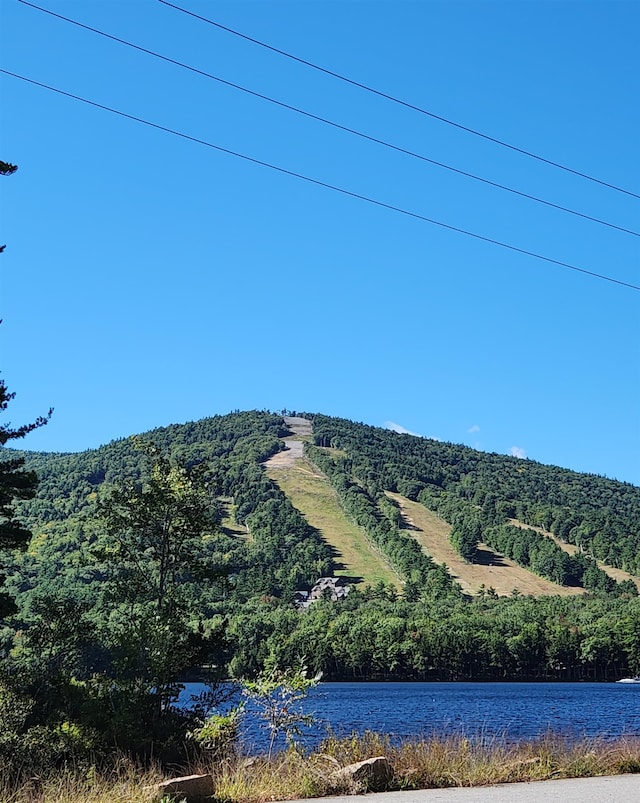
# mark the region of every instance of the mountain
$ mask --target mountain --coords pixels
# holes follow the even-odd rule
[[[598,587],[595,572],[580,572],[580,558],[592,559],[640,576],[640,489],[629,484],[507,456],[480,452],[464,446],[439,442],[321,415],[285,418],[251,411],[156,429],[139,437],[188,467],[206,463],[219,497],[235,496],[235,516],[239,525],[260,506],[254,497],[252,505],[244,496],[253,483],[268,486],[267,498],[281,495],[256,467],[296,443],[305,445],[306,466],[313,465],[317,478],[316,495],[328,480],[340,499],[343,520],[337,529],[348,527],[350,516],[375,543],[403,580],[407,579],[401,555],[385,542],[398,536],[412,556],[414,573],[424,558],[412,543],[411,531],[402,525],[401,499],[413,500],[434,512],[452,527],[451,539],[472,563],[477,556],[477,543],[483,540],[488,546],[560,584]],[[24,519],[35,531],[90,513],[101,490],[126,480],[140,480],[144,473],[144,455],[135,447],[135,439],[125,439],[94,450],[76,454],[21,453],[41,479],[37,498],[23,506]],[[561,544],[574,545],[579,552],[574,560],[549,535]],[[600,576],[599,583],[611,591],[612,585]],[[267,476],[278,479],[271,469]],[[387,571],[382,574],[393,583]]]
[[[154,480],[158,456],[197,478],[206,494],[210,522],[198,545],[198,557],[180,573],[180,598],[190,626],[202,633],[223,634],[224,648],[215,660],[233,674],[251,674],[266,663],[287,666],[303,658],[328,677],[479,678],[605,678],[640,669],[640,609],[637,597],[640,571],[640,488],[600,477],[395,432],[320,414],[274,414],[252,410],[165,427],[78,454],[20,453],[41,480],[36,498],[20,503],[20,515],[34,534],[27,553],[15,556],[6,574],[18,608],[12,628],[32,628],[35,602],[47,596],[83,602],[90,621],[102,621],[119,601],[102,592],[112,581],[114,549],[104,547],[106,511],[125,487],[132,499]],[[353,591],[342,601],[319,600],[301,614],[293,604],[295,591],[309,590],[319,577],[340,575]],[[152,570],[152,549],[148,546],[134,557]],[[119,553],[133,578],[132,556],[124,554],[120,538]],[[216,564],[206,577],[196,567]]]

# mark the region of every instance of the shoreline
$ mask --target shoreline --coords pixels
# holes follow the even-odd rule
[[[204,750],[192,763],[173,767],[173,773],[151,764],[145,767],[121,755],[113,763],[88,771],[81,761],[75,771],[68,767],[20,781],[0,776],[0,799],[18,803],[148,803],[155,798],[150,791],[179,776],[210,774],[214,800],[238,803],[296,802],[313,799],[321,803],[377,803],[434,803],[438,801],[457,803],[512,803],[516,791],[518,803],[545,803],[554,799],[562,803],[615,803],[636,798],[625,793],[629,787],[635,793],[640,787],[640,734],[610,743],[592,738],[573,743],[551,736],[514,745],[494,740],[484,743],[457,736],[393,745],[388,736],[369,733],[360,737],[328,738],[317,750],[304,754],[294,749],[251,757],[240,752],[236,742],[222,744],[222,749]],[[354,771],[358,766],[381,762],[386,766],[383,775],[361,775]],[[567,792],[578,789],[574,798]]]

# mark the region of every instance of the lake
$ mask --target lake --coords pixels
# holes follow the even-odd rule
[[[330,728],[335,735],[348,735],[368,730],[386,733],[396,742],[413,737],[453,734],[512,741],[535,738],[548,732],[569,737],[596,737],[611,739],[626,735],[640,735],[640,685],[588,683],[469,683],[465,682],[421,683],[355,683],[321,683],[309,693],[303,707],[305,713],[313,714],[318,724],[305,732],[302,742],[308,748],[320,742]],[[265,749],[268,741],[250,712],[246,719],[243,736],[244,749],[248,752],[259,752]],[[199,684],[187,684],[182,700],[204,688]]]

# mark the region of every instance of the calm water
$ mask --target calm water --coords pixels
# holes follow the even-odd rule
[[[339,736],[368,730],[388,733],[394,741],[434,734],[462,734],[487,738],[497,737],[511,741],[534,738],[548,731],[565,736],[614,738],[623,735],[640,735],[640,685],[581,683],[323,683],[311,691],[304,705],[304,711],[315,716],[319,726],[306,730],[302,743],[308,747],[317,743],[326,735],[328,727]],[[246,721],[243,739],[247,751],[259,751],[265,748],[266,738],[250,714]],[[202,688],[197,684],[188,684],[192,694]]]

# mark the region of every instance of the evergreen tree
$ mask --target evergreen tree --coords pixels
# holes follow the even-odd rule
[[[25,549],[31,534],[16,518],[13,505],[16,500],[23,500],[33,497],[37,483],[37,478],[34,472],[23,471],[24,459],[20,457],[11,457],[0,462],[0,550],[11,549]],[[0,447],[4,447],[9,441],[22,438],[30,432],[46,423],[53,410],[49,410],[47,417],[39,417],[33,422],[14,429],[7,424],[0,425]],[[4,381],[0,379],[0,412],[4,412],[15,394],[9,392]],[[12,604],[6,595],[0,590],[0,617],[12,609]],[[0,160],[0,175],[11,175],[17,170],[16,166]],[[0,564],[0,589],[4,582]],[[0,246],[0,252],[4,250],[5,246]]]
[[[0,175],[6,176],[11,175],[16,172],[18,166],[0,160]],[[5,245],[0,245],[0,253],[4,251],[6,247]]]

